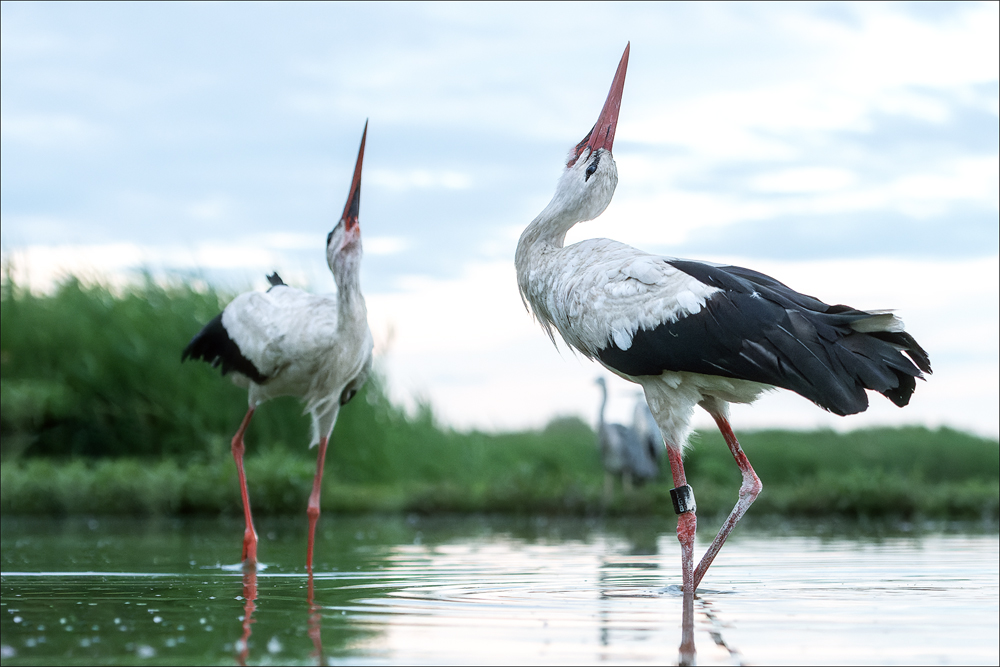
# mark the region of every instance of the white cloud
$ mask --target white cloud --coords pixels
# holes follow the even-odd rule
[[[29,246],[3,252],[3,264],[10,267],[14,280],[20,285],[38,292],[51,292],[59,282],[73,275],[84,280],[92,280],[114,285],[125,285],[129,278],[122,272],[142,264],[144,255],[143,249],[133,243],[113,243],[111,244],[83,246],[73,245],[51,246]]]

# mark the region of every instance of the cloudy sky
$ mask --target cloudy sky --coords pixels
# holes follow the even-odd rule
[[[556,414],[595,417],[598,367],[550,344],[519,303],[512,262],[517,237],[550,198],[565,154],[596,120],[626,41],[632,48],[615,148],[620,180],[615,200],[600,219],[576,227],[570,241],[605,235],[660,254],[747,265],[829,302],[896,310],[931,355],[935,373],[903,411],[876,396],[868,413],[843,420],[781,391],[733,414],[737,427],[847,428],[904,423],[943,425],[998,435],[998,275],[998,4],[949,2],[882,4],[287,4],[2,4],[2,251],[21,281],[45,291],[67,271],[119,283],[143,267],[161,275],[204,279],[229,289],[262,289],[264,272],[277,268],[288,282],[326,293],[334,288],[324,260],[324,239],[342,209],[363,123],[370,118],[361,214],[366,253],[362,282],[383,367],[400,401],[430,400],[443,422],[461,428],[502,429],[541,425]],[[630,413],[636,390],[614,377],[611,413],[624,421]]]

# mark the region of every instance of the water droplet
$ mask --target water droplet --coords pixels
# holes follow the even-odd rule
[[[136,653],[139,658],[148,659],[153,657],[157,654],[153,647],[146,645],[139,645],[136,649]]]
[[[156,623],[161,623],[163,619],[159,616],[155,616],[153,619],[153,622]]]
[[[23,618],[19,616],[15,616],[13,619],[13,622],[18,624],[22,622]]]
[[[279,653],[283,649],[282,645],[280,641],[277,636],[272,636],[267,645],[267,649],[270,653],[275,654]]]

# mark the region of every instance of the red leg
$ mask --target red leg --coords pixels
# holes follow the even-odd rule
[[[245,530],[242,555],[243,562],[256,565],[257,557],[257,535],[253,525],[243,460],[245,450],[244,435],[255,409],[251,407],[246,414],[240,427],[232,441],[232,451],[238,472],[245,518]]]
[[[737,503],[699,564],[694,574],[694,584],[696,588],[699,584],[732,530],[754,501],[762,489],[762,484],[748,461],[737,440],[726,417],[716,406],[703,404],[716,422],[734,458],[742,473],[743,479]]]
[[[312,575],[314,538],[317,521],[320,515],[320,497],[324,463],[328,441],[325,437],[320,440],[317,462],[317,468],[312,492],[310,496],[307,511],[309,519],[309,530],[307,556],[307,571]]]
[[[693,547],[697,523],[696,513],[692,510],[678,514],[677,535],[681,545],[683,593],[682,624],[682,640],[679,650],[679,664],[684,665],[694,664],[695,650],[693,627],[693,604],[694,592],[696,588],[693,569]],[[675,488],[686,487],[687,484],[680,451],[668,443],[667,450]]]

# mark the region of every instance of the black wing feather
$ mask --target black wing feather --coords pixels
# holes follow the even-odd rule
[[[222,312],[212,320],[195,336],[185,348],[182,354],[182,362],[188,358],[201,359],[215,367],[221,366],[222,376],[234,370],[248,377],[258,384],[263,384],[269,379],[259,371],[255,365],[243,355],[239,347],[230,337],[222,322]]]
[[[597,355],[608,366],[629,375],[657,375],[665,371],[684,371],[749,380],[792,390],[836,414],[845,415],[863,411],[869,406],[865,389],[877,390],[899,406],[906,405],[915,388],[915,378],[931,372],[928,354],[905,332],[858,333],[850,325],[872,315],[843,305],[830,306],[813,297],[799,293],[770,277],[742,267],[720,267],[684,260],[664,260],[676,268],[706,284],[722,290],[711,297],[702,312],[636,332],[629,350],[621,350],[612,342]]]

